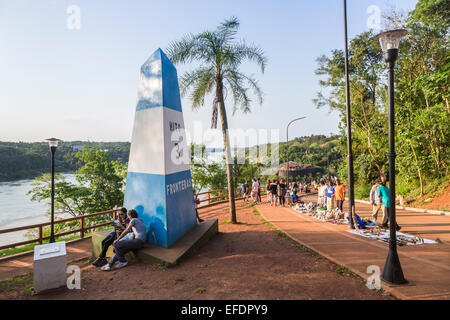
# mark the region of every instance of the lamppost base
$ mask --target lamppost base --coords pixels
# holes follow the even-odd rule
[[[403,273],[398,256],[396,251],[390,249],[388,255],[383,272],[380,278],[383,282],[390,284],[398,285],[407,284],[408,282],[404,277]]]

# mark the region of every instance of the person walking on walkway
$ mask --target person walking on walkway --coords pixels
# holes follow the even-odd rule
[[[270,185],[270,192],[271,196],[270,201],[272,207],[274,205],[277,206],[277,181],[275,180],[274,179]]]
[[[271,203],[271,196],[270,187],[271,181],[272,180],[268,179],[266,185],[266,194],[267,202],[270,203]]]
[[[258,195],[259,185],[253,177],[252,182],[252,186],[251,197],[254,202],[254,204],[256,204],[258,199]]]
[[[279,184],[278,183],[277,192],[280,206],[284,207],[285,205],[286,188],[286,184],[285,184],[284,180],[281,180]]]
[[[336,198],[337,206],[342,213],[343,211],[343,205],[345,198],[345,187],[338,178],[336,181],[337,184],[335,188],[335,194]]]
[[[377,193],[381,198],[383,211],[384,213],[383,221],[381,227],[386,229],[389,227],[388,224],[390,217],[391,212],[390,207],[390,203],[389,188],[384,184],[383,184],[382,180],[378,180],[381,182],[377,183],[378,187],[377,188]],[[397,224],[396,226],[396,230],[398,231],[402,228]]]
[[[257,199],[258,197],[258,202],[262,203],[260,202],[262,202],[261,197],[261,183],[260,178],[257,179],[258,185],[258,194]]]
[[[375,184],[372,187],[370,193],[370,201],[372,205],[372,218],[374,222],[378,224],[377,221],[378,214],[381,210],[382,211],[383,217],[382,221],[385,221],[385,215],[383,207],[382,209],[382,204],[381,197],[377,194],[377,189],[379,185],[382,185],[382,181],[381,179],[377,179]]]
[[[243,193],[244,202],[248,202],[249,192],[249,187],[248,180],[246,180],[242,187]]]

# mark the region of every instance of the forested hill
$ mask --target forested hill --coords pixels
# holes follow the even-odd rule
[[[289,158],[289,161],[294,161],[300,164],[310,164],[315,168],[317,168],[320,175],[329,174],[336,175],[339,167],[345,159],[343,159],[343,152],[345,149],[345,141],[342,136],[336,135],[327,136],[323,135],[312,135],[310,136],[299,137],[288,142],[288,158],[286,158],[286,143],[280,143],[280,162],[284,162]]]
[[[0,181],[11,181],[21,179],[33,178],[51,170],[51,154],[47,142],[26,143],[0,142]],[[335,173],[338,166],[342,158],[339,146],[340,143],[339,136],[312,135],[307,137],[299,137],[293,140],[289,141],[289,160],[312,165],[316,168],[320,168],[320,174],[325,174],[326,172]],[[55,170],[58,172],[73,172],[78,169],[81,165],[76,157],[77,152],[84,146],[91,146],[108,152],[110,161],[120,158],[124,162],[128,161],[130,146],[130,142],[91,142],[73,141],[71,142],[60,142],[55,155]],[[286,157],[286,143],[280,143],[280,163],[284,162]]]
[[[11,181],[21,179],[33,178],[51,170],[51,153],[47,142],[26,143],[22,142],[17,143],[11,142],[0,142],[0,181]],[[70,142],[60,142],[55,153],[55,171],[60,172],[72,172],[78,169],[81,165],[75,155],[84,146],[91,146],[108,152],[111,160],[122,159],[122,161],[127,162],[129,153],[130,146],[130,142],[91,142],[74,141]]]

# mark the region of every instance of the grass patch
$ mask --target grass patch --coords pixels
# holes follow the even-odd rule
[[[335,271],[339,274],[346,276],[351,276],[360,278],[359,277],[359,276],[349,269],[347,267],[343,266],[338,266]]]
[[[167,283],[172,285],[176,285],[176,284],[184,281],[184,279],[171,279],[167,281]]]
[[[24,294],[31,295],[33,291],[33,274],[31,271],[29,274],[16,276],[6,280],[0,281],[0,291],[10,291],[20,289],[22,289]]]
[[[207,291],[206,290],[206,289],[202,287],[198,287],[200,288],[196,288],[194,291],[195,293],[202,294]]]
[[[35,246],[40,244],[36,243],[31,243],[33,244],[28,244],[23,246],[12,248],[11,248],[0,250],[0,258],[20,253],[31,251],[33,251]],[[80,239],[80,235],[72,235],[74,236],[69,236],[60,238],[56,238],[56,242],[65,241],[67,242],[72,240],[79,239]],[[107,227],[100,228],[99,227],[97,231],[111,230],[109,229],[111,229],[108,225]],[[93,232],[88,232],[90,233],[85,233],[85,237],[91,236]],[[45,240],[44,239],[43,244],[48,244],[50,240]]]
[[[160,261],[160,262],[153,264],[153,270],[160,269],[158,270],[163,270],[167,269],[172,266],[172,264],[168,262],[164,261]]]
[[[245,224],[245,223],[237,221],[238,222],[234,223],[230,220],[225,220],[227,221],[223,221],[219,223],[220,225],[233,224]]]

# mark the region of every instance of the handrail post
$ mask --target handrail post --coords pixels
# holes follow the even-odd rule
[[[221,201],[221,193],[220,189],[218,193],[219,197],[219,201]]]
[[[208,205],[212,204],[211,203],[210,200],[211,196],[210,191],[208,191]]]
[[[43,241],[42,239],[43,237],[43,229],[42,225],[40,226],[39,227],[39,244],[41,245]]]
[[[84,238],[84,229],[85,225],[84,222],[84,217],[82,216],[80,220],[80,237],[83,238]]]

